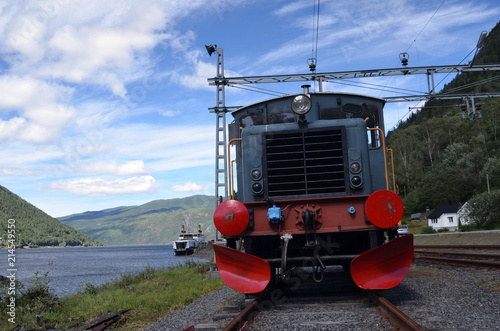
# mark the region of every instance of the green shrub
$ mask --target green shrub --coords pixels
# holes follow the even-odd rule
[[[465,225],[460,225],[459,230],[459,231],[464,232],[476,231],[479,230],[476,226],[475,224],[467,224]]]
[[[85,281],[80,291],[83,294],[92,295],[96,295],[99,291],[99,287],[86,281]]]
[[[437,232],[433,227],[429,226],[424,226],[421,231],[421,234],[430,234],[437,233]]]

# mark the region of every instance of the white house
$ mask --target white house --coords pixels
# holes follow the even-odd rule
[[[469,211],[468,207],[469,205],[467,201],[466,203],[461,206],[457,213],[460,224],[465,225],[470,223],[469,216]]]
[[[447,228],[451,231],[457,231],[459,227],[459,217],[458,212],[462,205],[459,203],[455,203],[453,204],[446,204],[438,205],[434,210],[428,217],[428,225],[436,230]]]

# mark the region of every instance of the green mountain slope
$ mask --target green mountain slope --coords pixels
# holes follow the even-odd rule
[[[214,196],[197,195],[180,199],[157,200],[138,206],[120,207],[98,211],[93,211],[61,217],[60,221],[78,230],[107,245],[159,244],[171,244],[179,235],[182,225],[186,227],[186,231],[196,231],[199,224],[207,238],[214,234],[214,229],[212,219],[215,207]]]
[[[16,247],[28,246],[32,247],[43,246],[94,246],[100,244],[87,235],[79,232],[67,225],[63,224],[56,219],[50,216],[2,186],[0,186],[0,235],[3,240],[2,245],[8,245],[8,238],[9,220],[13,219],[12,223],[15,227],[15,243]]]
[[[487,190],[489,185],[490,190],[500,189],[500,98],[475,98],[476,109],[480,109],[482,117],[469,120],[466,114],[464,120],[461,105],[466,102],[459,100],[434,100],[427,102],[422,110],[400,123],[394,131],[389,132],[387,140],[388,146],[394,150],[396,178],[400,194],[404,199],[405,209],[408,214],[412,213],[423,212],[428,208],[432,210],[439,204],[448,203],[463,202]],[[500,71],[458,74],[440,93],[466,94],[485,92],[500,92]],[[488,35],[483,46],[476,56],[474,64],[500,64],[500,23]]]

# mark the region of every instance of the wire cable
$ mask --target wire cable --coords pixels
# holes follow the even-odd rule
[[[240,85],[234,84],[228,84],[227,86],[235,88],[237,88],[254,92],[270,95],[275,96],[282,96],[287,95],[287,93],[283,93],[276,91],[260,88],[254,86],[250,86],[248,85],[244,87]]]
[[[422,91],[406,89],[397,87],[388,87],[387,84],[383,85],[376,84],[370,83],[359,82],[358,84],[361,85],[366,85],[371,86],[378,87],[380,88],[373,88],[377,90],[385,91],[385,87],[386,88],[393,90],[388,92],[397,92],[402,91],[418,93],[423,93]],[[354,83],[356,82],[348,79],[342,79],[342,81],[345,81]]]
[[[433,18],[442,6],[446,0],[443,0],[439,6],[436,10],[432,15],[424,26],[414,39],[412,43],[410,44],[405,52],[409,52],[408,51],[411,47],[416,41],[421,34],[422,33]]]

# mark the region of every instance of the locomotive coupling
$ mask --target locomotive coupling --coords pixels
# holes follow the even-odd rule
[[[308,209],[307,209],[303,212],[302,213],[302,218],[304,221],[305,226],[308,228],[312,228],[314,225],[314,220],[316,216],[315,212]]]

